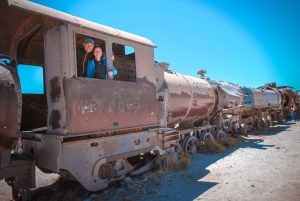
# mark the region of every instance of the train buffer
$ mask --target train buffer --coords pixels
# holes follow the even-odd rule
[[[20,200],[24,201],[31,200],[31,193],[30,189],[31,189],[36,187],[35,180],[35,160],[27,157],[23,155],[16,153],[10,153],[10,150],[0,150],[0,180],[5,179],[8,185],[12,187],[12,196],[13,200]]]

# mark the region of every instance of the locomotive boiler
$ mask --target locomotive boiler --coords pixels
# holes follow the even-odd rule
[[[243,87],[241,88],[244,95],[244,106],[241,112],[242,121],[247,125],[254,126],[258,129],[265,126],[273,125],[273,120],[278,120],[282,121],[281,107],[282,101],[281,95],[278,90],[273,90],[266,88],[257,88],[259,89]]]

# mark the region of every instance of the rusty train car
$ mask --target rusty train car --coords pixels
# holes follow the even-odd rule
[[[19,196],[30,199],[30,188],[35,188],[34,171],[35,165],[47,173],[57,173],[64,177],[81,183],[87,190],[94,191],[107,187],[109,182],[121,179],[128,175],[136,175],[159,165],[168,151],[173,150],[180,156],[182,152],[196,153],[198,148],[205,140],[224,139],[229,131],[232,135],[246,133],[249,129],[266,125],[273,125],[274,121],[283,121],[290,103],[295,103],[299,113],[299,95],[290,87],[277,87],[273,84],[267,84],[264,88],[252,89],[221,81],[214,81],[204,76],[206,71],[199,71],[199,79],[168,70],[169,64],[165,62],[154,62],[154,44],[148,39],[85,20],[32,2],[21,0],[0,0],[0,25],[6,29],[0,31],[0,95],[0,163],[0,179],[6,179],[7,183],[12,186],[14,198]],[[105,51],[108,68],[116,67],[118,74],[114,79],[103,80],[79,77],[77,75],[76,48],[81,47],[86,37],[90,37]],[[41,86],[42,92],[37,94],[25,93],[18,69],[23,66],[36,67],[40,70],[42,79]],[[37,75],[29,75],[26,80],[31,82]]]

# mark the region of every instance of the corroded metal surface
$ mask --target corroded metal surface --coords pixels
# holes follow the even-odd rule
[[[27,34],[31,33],[33,29],[40,27],[50,27],[59,21],[48,18],[49,17],[33,14],[22,10],[9,7],[8,2],[4,0],[0,0],[0,16],[1,14],[0,21],[1,27],[6,27],[0,30],[0,36],[1,43],[0,48],[0,53],[3,54],[9,55],[14,58],[17,52],[17,46],[20,40]],[[32,51],[35,51],[35,55],[39,55],[43,57],[43,52],[39,48],[35,48],[36,50],[33,49]],[[19,46],[18,52],[26,52],[25,49],[20,50]],[[31,46],[27,44],[26,48],[30,48]],[[43,47],[41,45],[42,49],[43,51]]]
[[[68,22],[77,26],[83,27],[99,31],[105,33],[109,35],[116,36],[122,38],[128,39],[139,43],[153,47],[154,47],[154,44],[149,40],[143,37],[119,30],[106,26],[89,21],[69,14],[50,8],[29,1],[19,0],[8,0],[8,2],[10,6],[19,8],[27,10],[34,13],[37,13],[43,16],[47,16],[58,20]]]
[[[168,91],[170,98],[168,110],[168,124],[170,125],[180,123],[181,125],[185,124],[192,125],[194,121],[206,118],[212,111],[215,105],[215,96],[214,91],[210,85],[210,84],[203,80],[179,74],[180,73],[165,72],[165,79],[168,87]]]
[[[65,79],[64,83],[65,87],[70,86],[66,94],[70,94],[70,123],[67,134],[70,134],[108,130],[126,128],[142,126],[155,125],[158,123],[157,116],[157,104],[155,86],[150,82],[144,79],[139,79],[138,82],[119,82],[111,80],[106,81],[106,80],[70,78],[71,79]]]
[[[299,96],[295,89],[291,88],[293,87],[285,86],[281,86],[283,87],[277,87],[278,91],[279,90],[283,97],[283,113],[284,117],[289,117],[291,112],[290,108],[293,103],[294,107],[295,105],[296,113],[300,113],[299,98]]]
[[[22,115],[21,126],[21,130],[29,130],[44,127],[48,126],[47,125],[48,109],[47,105],[47,101],[45,95],[37,95],[23,94],[22,97],[23,102],[22,105]]]
[[[268,89],[260,89],[248,88],[244,87],[242,88],[241,88],[245,96],[244,97],[244,107],[248,108],[261,107],[276,106],[280,106],[282,102],[282,98],[280,93],[277,91],[272,90]]]
[[[221,82],[217,82],[218,102],[218,107],[221,109],[231,108],[237,106],[241,106],[242,104],[243,98],[243,94],[239,86],[226,82],[225,82],[219,81]]]
[[[164,152],[159,148],[162,147],[161,141],[157,136],[156,132],[143,132],[139,133],[102,138],[90,139],[73,142],[63,143],[61,148],[60,169],[64,169],[69,170],[72,175],[87,189],[93,191],[104,188],[108,185],[108,180],[99,178],[98,173],[99,169],[104,163],[116,161],[116,160],[133,156],[148,152],[152,150],[159,150],[160,154]],[[139,144],[133,143],[137,140],[139,140]],[[96,146],[91,146],[93,142]]]
[[[0,97],[1,95],[0,102],[0,149],[11,149],[14,142],[18,138],[20,114],[21,102],[21,94],[19,90],[19,81],[16,69],[0,64]]]

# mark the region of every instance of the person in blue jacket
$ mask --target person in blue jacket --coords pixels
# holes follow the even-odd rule
[[[109,76],[111,78],[112,78],[117,74],[117,70],[113,67],[112,68],[109,72],[107,69],[106,61],[106,57],[102,56],[102,51],[101,47],[97,46],[94,49],[93,53],[95,58],[88,62],[87,69],[87,77],[90,78],[104,79],[107,80]]]

